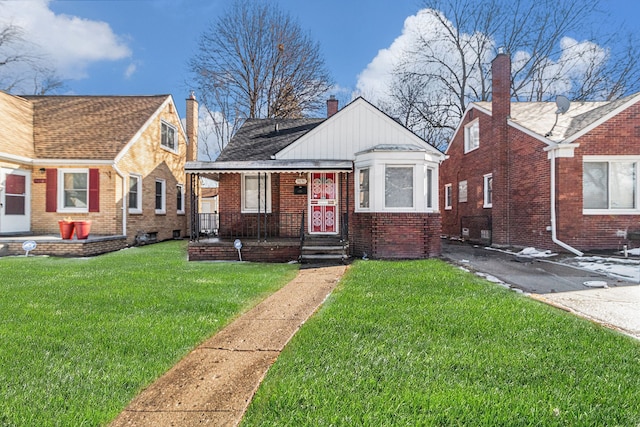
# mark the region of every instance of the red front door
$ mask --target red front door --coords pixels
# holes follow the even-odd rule
[[[311,194],[309,199],[310,207],[310,225],[309,229],[311,233],[317,233],[336,234],[338,229],[337,225],[338,211],[338,190],[337,173],[311,173]]]

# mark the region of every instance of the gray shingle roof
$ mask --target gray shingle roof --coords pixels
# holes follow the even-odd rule
[[[302,118],[300,119],[248,119],[229,142],[216,161],[247,161],[270,160],[272,155],[274,155],[320,124],[327,119],[319,118]]]

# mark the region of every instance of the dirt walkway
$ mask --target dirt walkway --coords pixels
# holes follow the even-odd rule
[[[313,314],[335,287],[345,270],[345,266],[302,268],[297,277],[284,287],[191,352],[173,368],[133,400],[129,405],[114,421],[110,426],[234,426],[238,424],[261,381],[286,344],[308,318]]]

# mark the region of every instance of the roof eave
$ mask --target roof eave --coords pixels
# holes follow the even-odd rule
[[[287,160],[258,160],[256,161],[199,162],[186,162],[185,167],[185,173],[233,173],[256,172],[283,172],[330,171],[353,171],[353,163],[348,160],[295,160],[291,161]]]

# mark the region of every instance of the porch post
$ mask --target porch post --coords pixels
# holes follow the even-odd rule
[[[267,172],[265,172],[265,178],[264,195],[263,200],[265,201],[264,218],[264,241],[268,240],[267,239],[267,193],[268,191],[267,186],[267,181],[268,177],[267,176]]]
[[[199,241],[199,223],[198,200],[197,190],[198,188],[197,183],[199,180],[199,175],[193,173],[189,174],[190,198],[190,241]]]
[[[257,201],[258,205],[257,216],[257,237],[258,243],[260,240],[260,236],[261,232],[260,227],[261,223],[260,218],[261,211],[260,200],[260,192],[261,188],[260,181],[260,172],[258,172],[257,181],[258,185],[257,194]]]

